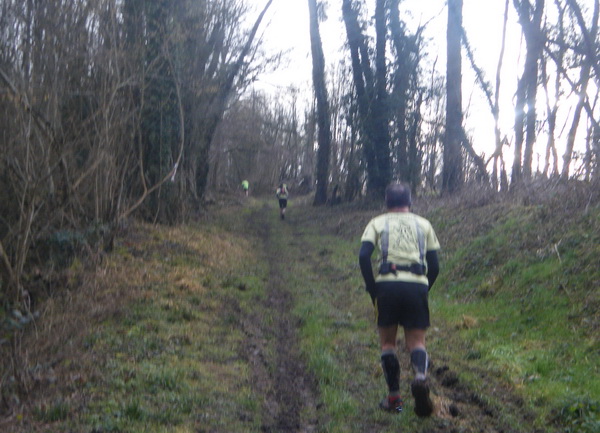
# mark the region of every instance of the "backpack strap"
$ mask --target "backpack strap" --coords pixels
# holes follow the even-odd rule
[[[425,254],[424,235],[416,217],[417,216],[414,217],[417,235],[417,239],[419,247],[419,262],[422,267],[423,265],[423,271],[425,268]]]
[[[387,263],[388,254],[389,246],[389,220],[390,219],[386,218],[384,228],[384,230],[382,234],[382,263]]]

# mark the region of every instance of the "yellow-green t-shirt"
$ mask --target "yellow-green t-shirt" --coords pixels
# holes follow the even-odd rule
[[[276,191],[276,195],[278,199],[287,199],[288,197],[288,193],[286,185],[281,188],[278,188]]]
[[[382,262],[382,237],[386,227],[386,221],[388,228],[388,246],[387,261],[402,266],[422,263],[426,266],[425,256],[426,252],[440,249],[440,244],[430,222],[424,218],[409,212],[388,212],[372,219],[367,225],[361,238],[361,242],[371,242],[379,251],[378,264]],[[397,271],[396,274],[390,273],[383,275],[376,275],[376,281],[399,281],[416,282],[428,284],[427,275],[419,275],[406,271]],[[422,253],[419,245],[419,229],[421,233]]]

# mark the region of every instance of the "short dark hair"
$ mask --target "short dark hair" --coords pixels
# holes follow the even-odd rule
[[[393,183],[388,185],[385,191],[385,200],[387,208],[404,207],[411,207],[411,190],[409,186],[405,184],[401,183]]]

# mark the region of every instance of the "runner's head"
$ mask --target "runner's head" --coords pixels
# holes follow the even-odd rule
[[[385,193],[385,197],[386,207],[389,209],[401,207],[411,207],[411,191],[409,186],[405,184],[399,183],[391,183],[386,189]]]

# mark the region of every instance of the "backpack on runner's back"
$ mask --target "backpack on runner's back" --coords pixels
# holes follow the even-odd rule
[[[288,193],[286,185],[284,184],[283,186],[278,188],[277,191],[277,197],[280,198],[287,198],[287,195]]]

